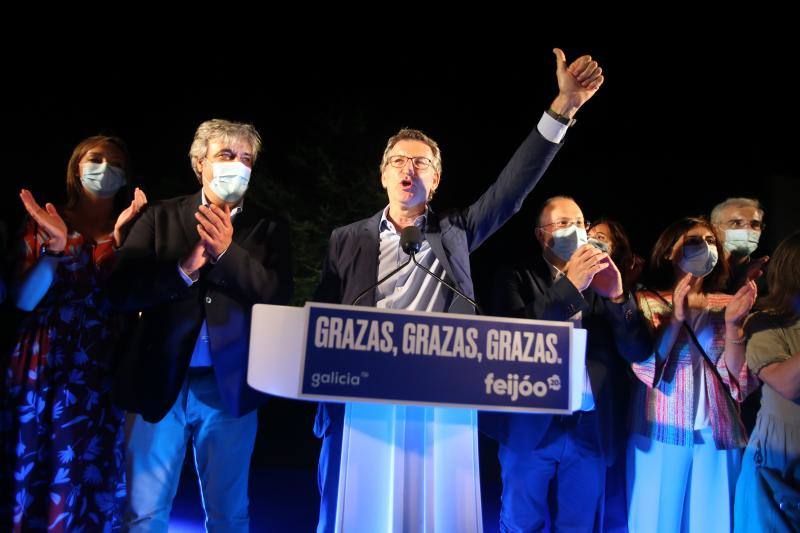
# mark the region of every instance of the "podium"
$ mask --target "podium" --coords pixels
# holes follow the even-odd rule
[[[310,303],[302,308],[258,304],[253,307],[248,374],[249,386],[266,393],[301,400],[345,403],[345,412],[335,530],[343,532],[398,533],[407,531],[438,532],[482,531],[477,434],[477,410],[492,411],[569,414],[580,407],[584,384],[586,332],[570,323],[381,309],[328,304]]]

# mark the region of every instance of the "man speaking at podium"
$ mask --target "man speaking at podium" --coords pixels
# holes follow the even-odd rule
[[[468,207],[441,216],[431,210],[428,204],[440,184],[442,163],[440,151],[436,142],[419,130],[402,129],[388,141],[381,163],[381,182],[387,193],[388,206],[371,217],[334,230],[330,238],[329,248],[314,301],[420,311],[445,312],[468,312],[466,305],[474,296],[470,270],[469,255],[521,208],[523,202],[550,164],[578,109],[592,97],[604,81],[602,70],[587,54],[568,65],[561,49],[554,49],[559,92],[535,128],[523,142],[496,180],[478,200]],[[334,531],[344,411],[342,404],[322,403],[318,409],[314,431],[323,441],[319,462],[320,514],[317,532]],[[411,227],[417,227],[423,235],[416,254],[418,263],[437,276],[445,279],[467,297],[459,296],[414,264],[410,264],[381,283],[377,283],[409,259],[401,246],[401,231]]]

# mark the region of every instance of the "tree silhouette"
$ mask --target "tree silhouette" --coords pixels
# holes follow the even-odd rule
[[[318,281],[330,234],[333,229],[373,214],[386,204],[386,196],[380,185],[378,166],[383,141],[370,131],[364,115],[359,113],[339,113],[334,115],[324,115],[303,130],[301,137],[293,140],[286,153],[281,155],[284,168],[266,170],[262,167],[255,171],[248,194],[249,199],[282,216],[289,222],[292,233],[295,287],[292,305],[302,305],[311,298]]]

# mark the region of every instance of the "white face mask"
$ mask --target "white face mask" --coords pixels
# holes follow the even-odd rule
[[[700,243],[702,244],[684,246],[683,251],[683,256],[679,261],[678,265],[681,270],[694,276],[700,278],[704,277],[710,273],[716,265],[718,260],[718,254],[716,246],[706,243]]]
[[[209,184],[211,189],[219,198],[228,203],[234,203],[241,199],[244,195],[248,187],[251,169],[242,163],[237,161],[230,162],[216,162],[212,163],[212,168],[213,178]]]
[[[554,254],[564,261],[568,261],[576,250],[588,242],[586,229],[573,225],[567,228],[558,229],[552,232],[553,243],[550,247]]]
[[[110,165],[105,162],[101,163],[93,163],[90,162],[82,164],[81,181],[85,189],[102,198],[107,198],[115,195],[118,190],[126,184],[125,175],[123,170],[117,167]]]
[[[731,253],[746,256],[751,255],[756,249],[758,245],[761,233],[750,229],[727,229],[725,232],[725,241],[724,246],[725,250]]]

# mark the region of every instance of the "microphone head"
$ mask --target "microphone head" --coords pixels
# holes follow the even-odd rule
[[[421,230],[416,226],[412,225],[407,227],[402,230],[400,240],[401,247],[404,252],[409,255],[417,254],[422,246],[423,239]]]

